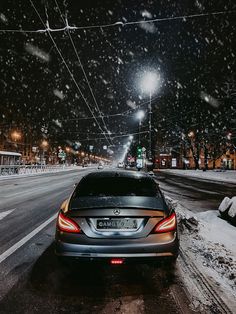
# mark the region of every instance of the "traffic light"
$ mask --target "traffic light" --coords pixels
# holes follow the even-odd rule
[[[137,148],[137,158],[142,158],[142,148],[143,147],[139,146]]]

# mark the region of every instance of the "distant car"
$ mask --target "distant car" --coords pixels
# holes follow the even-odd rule
[[[155,177],[155,173],[153,171],[149,171],[148,174],[149,176],[154,177]]]
[[[88,163],[87,162],[83,162],[82,165],[82,167],[88,167]]]
[[[100,261],[107,262],[111,264],[120,264],[140,261],[151,262],[166,258],[171,261],[175,260],[178,256],[179,242],[177,228],[177,221],[175,212],[167,206],[165,199],[158,185],[155,180],[146,174],[130,171],[104,171],[100,172],[93,172],[83,177],[76,187],[70,198],[64,202],[60,208],[57,220],[55,240],[55,252],[61,258],[68,260],[75,259],[79,261]]]
[[[124,162],[119,162],[117,166],[119,168],[124,168]]]
[[[102,164],[99,164],[97,168],[99,169],[103,169],[104,168]]]

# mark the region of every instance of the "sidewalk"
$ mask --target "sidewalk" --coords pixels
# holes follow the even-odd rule
[[[20,178],[32,176],[45,175],[43,174],[56,173],[61,172],[72,171],[72,170],[76,171],[80,170],[93,168],[93,166],[87,167],[89,168],[84,168],[80,166],[65,166],[67,167],[55,168],[54,170],[50,170],[46,171],[46,170],[41,172],[25,173],[17,174],[5,175],[1,175],[0,177],[0,181],[10,179],[16,178]]]
[[[236,184],[236,170],[229,170],[223,171],[209,170],[205,171],[199,170],[192,170],[172,169],[158,169],[158,173],[159,172],[167,173],[180,176],[186,176],[191,177],[198,178],[202,180],[206,180],[213,181],[231,183]]]

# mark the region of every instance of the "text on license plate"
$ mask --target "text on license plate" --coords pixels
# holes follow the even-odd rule
[[[98,219],[97,222],[97,229],[136,229],[137,227],[137,220],[135,219]]]

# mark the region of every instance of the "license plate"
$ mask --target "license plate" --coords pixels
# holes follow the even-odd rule
[[[136,229],[137,227],[137,220],[135,219],[98,219],[97,222],[97,229]]]

